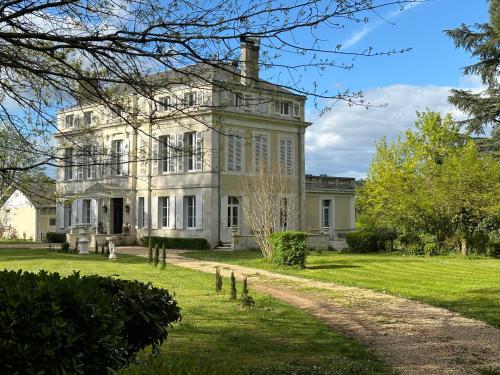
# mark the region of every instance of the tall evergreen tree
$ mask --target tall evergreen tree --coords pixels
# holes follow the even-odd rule
[[[463,24],[458,28],[446,31],[447,35],[452,38],[456,47],[462,48],[479,60],[475,63],[464,67],[464,75],[478,75],[485,87],[483,91],[475,93],[470,90],[452,89],[448,101],[467,114],[469,118],[462,122],[470,133],[481,134],[488,128],[492,128],[492,137],[496,143],[496,149],[500,149],[500,83],[499,79],[500,61],[500,0],[490,0],[490,23],[478,24],[471,27]]]

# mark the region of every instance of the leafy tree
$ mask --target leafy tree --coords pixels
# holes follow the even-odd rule
[[[445,31],[452,38],[456,48],[462,48],[479,61],[464,68],[464,75],[478,75],[485,86],[485,90],[475,93],[470,90],[452,89],[448,100],[470,117],[462,122],[470,133],[482,134],[488,126],[492,128],[492,140],[485,147],[491,150],[500,150],[500,83],[498,73],[500,69],[500,0],[490,0],[490,23],[478,24],[471,27],[463,24],[458,28]]]
[[[488,223],[496,223],[500,215],[500,204],[497,199],[500,194],[500,165],[489,156],[480,154],[474,142],[463,137],[459,132],[459,125],[454,122],[450,115],[443,118],[437,112],[417,113],[416,130],[406,132],[405,137],[401,136],[394,142],[389,143],[384,139],[378,142],[376,154],[371,164],[367,180],[359,191],[358,200],[360,212],[360,224],[365,227],[374,228],[396,228],[400,234],[417,236],[423,234],[434,235],[441,244],[446,240],[454,237],[460,240],[462,252],[467,252],[468,242],[474,234],[495,229]]]

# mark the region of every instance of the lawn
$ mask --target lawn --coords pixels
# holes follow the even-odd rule
[[[302,270],[275,266],[261,256],[259,252],[253,251],[235,252],[195,251],[183,255],[199,259],[212,260],[252,267],[323,281],[331,281],[346,285],[368,288],[387,292],[404,297],[418,300],[461,313],[465,316],[485,321],[494,326],[500,327],[500,259],[480,257],[441,256],[431,257],[404,256],[396,253],[374,254],[346,254],[330,252],[318,253],[311,253],[307,260],[306,268]]]
[[[83,274],[97,273],[103,275],[114,275],[121,278],[151,281],[154,285],[172,290],[182,308],[183,322],[174,326],[158,357],[152,357],[146,349],[137,363],[119,373],[124,374],[268,374],[387,374],[391,372],[361,345],[330,330],[321,322],[301,311],[267,296],[250,291],[256,302],[256,307],[245,308],[229,300],[229,281],[225,280],[223,293],[218,295],[214,291],[214,277],[210,275],[170,265],[164,270],[147,265],[145,259],[133,256],[119,255],[119,261],[114,263],[99,255],[78,255],[53,253],[46,250],[4,249],[0,251],[0,269],[21,269],[33,271],[44,269],[65,274],[78,270]]]

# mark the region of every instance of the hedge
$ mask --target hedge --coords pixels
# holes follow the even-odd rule
[[[37,274],[28,272],[4,270],[0,272],[0,374],[105,374],[125,366],[134,359],[138,351],[151,344],[155,351],[168,336],[167,328],[174,322],[180,320],[180,308],[169,292],[137,281],[120,280],[96,275],[81,276],[77,273],[64,277],[58,274],[41,271]]]
[[[379,251],[379,244],[378,237],[377,233],[369,231],[357,231],[348,233],[346,237],[346,242],[348,246],[348,251],[356,253],[363,253],[374,252]]]
[[[66,235],[65,233],[47,232],[46,235],[46,241],[49,243],[64,243],[66,240]]]
[[[182,238],[151,236],[151,244],[153,248],[157,243],[160,248],[164,245],[168,249],[183,249],[202,250],[209,249],[208,241],[204,238]],[[149,236],[144,236],[141,241],[143,246],[148,246],[149,242]]]
[[[307,255],[307,250],[306,245],[307,233],[299,231],[281,231],[279,232],[275,232],[269,235],[268,239],[272,249],[272,260],[278,264],[290,266],[297,266],[304,269]]]

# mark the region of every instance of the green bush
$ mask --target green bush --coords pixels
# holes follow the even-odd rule
[[[351,232],[346,235],[346,241],[349,251],[355,253],[362,253],[375,252],[380,250],[379,245],[379,237],[376,232],[366,231],[354,231],[356,232]]]
[[[64,243],[66,240],[66,235],[65,233],[47,232],[46,235],[46,241],[50,243]]]
[[[307,252],[306,243],[307,233],[299,231],[281,231],[272,233],[268,238],[270,244],[272,249],[272,260],[278,264],[290,266],[297,266],[301,268],[305,267]]]
[[[180,320],[180,309],[168,291],[135,281],[120,280],[95,275],[81,276],[77,273],[62,278],[59,274],[41,271],[37,274],[28,272],[0,271],[0,374],[102,374],[124,367],[133,360],[138,351],[151,344],[155,351],[168,335],[167,328],[174,322]]]
[[[202,250],[209,249],[208,241],[204,238],[182,238],[151,236],[151,246],[154,248],[157,243],[159,247],[165,246],[166,249],[183,249]],[[150,237],[146,236],[142,238],[141,242],[143,246],[148,246],[149,238]]]

